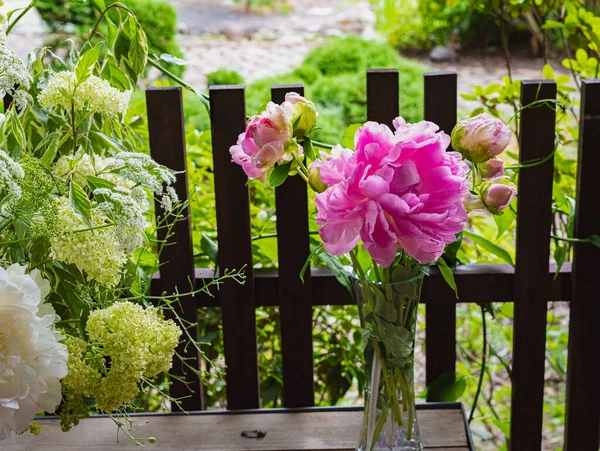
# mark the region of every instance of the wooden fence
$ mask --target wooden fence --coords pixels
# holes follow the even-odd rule
[[[565,440],[565,449],[572,451],[598,450],[600,421],[600,325],[600,301],[595,287],[600,250],[590,244],[575,244],[573,265],[565,265],[556,279],[549,263],[552,203],[553,158],[543,164],[521,170],[518,180],[516,265],[463,265],[454,270],[461,300],[457,300],[438,273],[425,280],[421,301],[426,304],[426,379],[429,384],[444,372],[456,370],[456,303],[514,302],[514,328],[511,451],[528,451],[541,449],[547,305],[548,301],[571,301]],[[231,163],[229,149],[246,126],[244,86],[211,86],[210,99],[220,269],[246,268],[246,284],[225,283],[213,297],[202,294],[181,299],[184,318],[195,323],[197,308],[221,307],[225,350],[227,401],[229,410],[259,408],[259,383],[255,307],[280,306],[283,371],[283,403],[286,408],[314,406],[312,308],[321,305],[350,305],[355,301],[326,268],[313,268],[302,283],[298,275],[309,253],[309,221],[306,184],[297,176],[275,190],[277,217],[279,269],[253,269],[249,195],[246,177],[240,167]],[[582,238],[600,232],[600,176],[596,173],[600,167],[600,80],[583,81],[575,235]],[[181,89],[174,87],[147,90],[151,152],[156,161],[180,172],[186,169],[185,141]],[[190,219],[179,223],[172,239],[178,246],[167,246],[161,257],[161,274],[152,287],[154,292],[173,291],[176,286],[189,288],[189,279],[199,286],[212,278],[212,271],[194,268]],[[521,112],[520,161],[529,161],[552,154],[555,142],[555,111],[550,105],[538,104]],[[436,122],[449,135],[457,119],[457,75],[452,72],[425,73],[425,119]],[[369,70],[367,76],[367,119],[389,124],[399,114],[397,70]],[[522,104],[556,97],[556,84],[551,81],[523,81],[521,93]],[[186,410],[203,410],[202,385],[190,370],[186,376],[196,393],[182,403]],[[288,91],[303,93],[302,85],[273,86],[271,99],[280,103]],[[188,199],[186,174],[178,175],[177,189],[180,199]],[[171,394],[178,397],[188,393],[183,383],[174,381]],[[197,365],[197,355],[189,352],[190,364]]]

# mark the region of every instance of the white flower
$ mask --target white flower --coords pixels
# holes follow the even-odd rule
[[[21,196],[21,188],[20,183],[24,177],[24,172],[20,164],[14,161],[7,153],[0,149],[0,193],[6,191],[6,200],[18,200]]]
[[[122,92],[111,86],[109,82],[93,75],[77,87],[77,78],[74,72],[68,71],[55,73],[38,97],[38,101],[43,108],[50,109],[59,106],[70,111],[72,101],[75,111],[85,110],[90,112],[111,115],[126,112],[130,102],[131,91]]]
[[[26,90],[30,87],[32,79],[25,66],[22,60],[12,52],[9,48],[2,44],[0,39],[0,99],[4,97],[6,94],[10,94],[13,98],[17,107],[23,110],[27,105],[28,101]]]
[[[60,379],[66,376],[68,355],[66,346],[58,342],[65,337],[55,330],[55,322],[59,319],[51,305],[43,302],[50,291],[50,283],[43,278],[38,270],[34,270],[28,275],[24,266],[14,264],[5,270],[0,267],[0,439],[8,438],[11,431],[19,433],[26,430],[38,412],[53,412],[61,400],[61,388]]]

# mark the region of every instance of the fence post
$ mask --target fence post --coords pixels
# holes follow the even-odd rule
[[[244,86],[210,86],[210,102],[218,240],[218,264],[222,275],[227,270],[238,270],[245,266],[246,281],[243,286],[229,279],[220,288],[220,293],[225,355],[228,410],[259,408],[259,389],[255,306],[249,192],[246,176],[241,167],[232,163],[229,148],[236,143],[239,134],[245,130],[246,122]]]
[[[597,388],[600,371],[600,358],[598,352],[600,345],[600,304],[598,297],[598,277],[597,270],[600,259],[600,250],[592,244],[584,243],[575,243],[572,276],[573,292],[570,304],[570,316],[565,437],[565,450],[571,451],[584,450],[597,450],[599,446],[600,426],[600,393]],[[597,170],[600,166],[600,154],[597,147],[600,140],[600,80],[582,80],[577,187],[574,235],[578,238],[585,238],[591,235],[600,233],[600,203],[597,198],[600,186]]]
[[[180,200],[186,203],[189,197],[188,191],[185,136],[181,88],[151,88],[146,91],[150,148],[153,158],[159,163],[175,171],[179,172],[174,186]],[[195,280],[191,228],[190,208],[188,204],[182,213],[184,218],[175,223],[171,236],[167,237],[165,228],[159,228],[157,232],[159,241],[167,239],[167,244],[163,247],[160,257],[160,281],[154,281],[152,289],[155,295],[165,291],[170,294],[176,291],[183,293],[195,290]],[[171,396],[175,398],[186,398],[181,400],[182,408],[187,411],[204,409],[201,381],[198,376],[175,358],[173,372],[177,375],[185,378],[187,385],[173,378],[170,390]],[[197,308],[194,296],[181,296],[179,300],[179,305],[175,305],[178,314],[188,325],[188,333],[197,341]],[[177,348],[177,353],[186,359],[187,364],[200,370],[198,354],[194,346],[186,346],[185,339]],[[159,201],[155,201],[157,218],[165,215]],[[189,397],[191,388],[193,395]]]
[[[456,363],[456,305],[452,303],[445,304],[440,303],[426,305],[426,380],[427,386],[437,379],[445,372],[454,372]],[[424,110],[425,120],[436,123],[446,134],[450,135],[457,121],[457,73],[449,71],[424,73],[424,85],[425,105]]]
[[[382,123],[392,127],[392,121],[399,116],[399,74],[397,69],[369,69],[367,72],[367,120]]]
[[[276,201],[278,257],[279,263],[278,280],[281,327],[283,374],[283,404],[289,408],[314,406],[314,370],[312,332],[312,303],[310,269],[304,272],[304,282],[300,278],[300,272],[310,254],[307,184],[298,176],[287,178],[285,183],[275,189]],[[272,100],[280,105],[284,100],[286,92],[295,92],[304,96],[304,85],[279,85],[271,87]]]
[[[549,158],[545,163],[520,169],[518,179],[516,256],[514,310],[513,377],[510,436],[510,451],[535,450],[541,449],[544,384],[547,303],[550,298],[549,274],[550,238],[552,215],[552,193],[554,158]],[[530,162],[553,155],[555,146],[555,105],[551,103],[539,103],[533,106],[526,107],[536,101],[556,98],[556,85],[554,81],[540,80],[522,81],[521,88],[521,104],[525,107],[521,113],[519,162]]]

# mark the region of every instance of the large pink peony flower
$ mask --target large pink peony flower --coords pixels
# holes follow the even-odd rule
[[[321,227],[319,232],[327,251],[336,255],[347,253],[362,240],[364,247],[381,266],[388,268],[393,262],[400,247],[422,264],[438,259],[443,252],[445,245],[455,240],[455,235],[463,230],[467,217],[462,201],[468,191],[468,183],[465,176],[468,168],[457,152],[446,152],[450,139],[444,132],[437,133],[438,127],[429,121],[409,125],[401,118],[394,120],[395,134],[385,125],[369,122],[359,129],[355,136],[355,152],[338,151],[323,162],[320,169],[323,181],[330,186],[325,192],[317,195],[318,223]]]

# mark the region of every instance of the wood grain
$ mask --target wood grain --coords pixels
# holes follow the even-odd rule
[[[276,413],[224,415],[183,415],[136,417],[137,430],[133,433],[137,437],[155,436],[156,444],[145,444],[144,448],[148,450],[175,451],[240,451],[244,450],[279,451],[302,450],[325,451],[350,451],[354,449],[359,434],[362,415],[360,411],[332,412],[312,412],[302,413]],[[38,436],[27,435],[15,437],[1,443],[4,449],[14,451],[33,451],[43,447],[44,451],[111,450],[136,449],[126,436],[120,435],[119,443],[115,443],[116,427],[110,418],[90,418],[67,434],[61,432],[59,422],[53,418],[38,421],[43,428],[42,433]],[[469,450],[463,414],[459,408],[439,410],[418,410],[418,419],[422,438],[426,449],[445,450]],[[249,439],[241,436],[241,431],[263,430],[267,435],[262,439]]]

